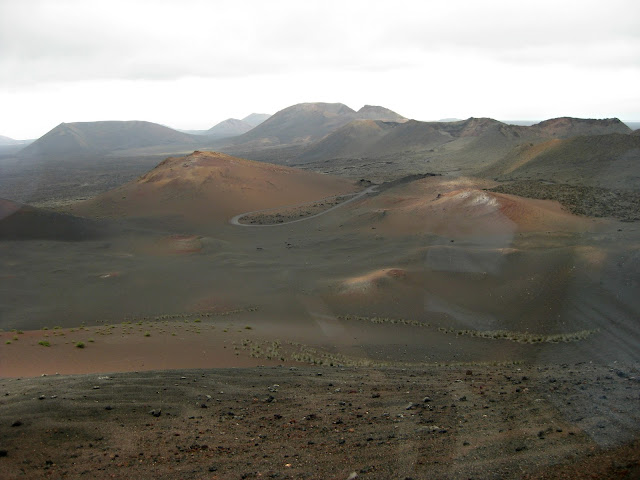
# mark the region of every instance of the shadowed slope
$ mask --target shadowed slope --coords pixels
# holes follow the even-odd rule
[[[0,240],[31,240],[35,239],[65,241],[76,241],[94,239],[106,235],[106,229],[102,226],[91,220],[45,210],[26,205],[22,205],[8,200],[0,199]]]

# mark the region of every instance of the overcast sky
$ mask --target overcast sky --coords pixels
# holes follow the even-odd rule
[[[636,0],[427,1],[369,0],[220,1],[210,0],[0,0],[0,134],[18,139],[39,137],[61,122],[142,119],[185,129],[207,129],[227,117],[241,118],[253,112],[272,113],[298,102],[342,102],[357,110],[365,104],[383,105],[405,116],[421,120],[486,116],[499,119],[543,119],[560,116],[599,118],[613,117],[640,122],[640,2]]]

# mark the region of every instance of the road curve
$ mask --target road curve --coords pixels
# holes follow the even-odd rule
[[[263,213],[278,210],[284,208],[291,208],[308,204],[315,203],[317,202],[310,202],[294,205],[286,205],[278,207],[242,213],[235,216],[228,221],[233,225],[244,227],[275,227],[300,222],[318,217],[343,206],[371,193],[375,193],[378,185],[373,185],[362,191],[356,194],[351,198],[317,214],[281,223],[269,224],[243,224],[238,221],[244,216],[259,213]]]

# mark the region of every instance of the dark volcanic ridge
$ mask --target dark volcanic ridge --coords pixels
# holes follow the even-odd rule
[[[629,222],[640,220],[640,191],[616,190],[594,187],[547,183],[535,181],[518,181],[505,184],[489,189],[493,192],[510,194],[524,197],[547,200],[554,200],[559,202],[573,214],[594,217],[610,217]]]

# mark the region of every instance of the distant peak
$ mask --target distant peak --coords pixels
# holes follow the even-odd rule
[[[571,117],[558,117],[540,122],[532,127],[555,136],[563,136],[581,134],[595,134],[618,133],[630,133],[631,129],[625,124],[617,118],[593,119],[587,119]]]
[[[375,120],[383,120],[388,121],[403,122],[407,120],[406,118],[391,110],[387,108],[380,106],[368,105],[364,105],[357,113],[360,118]]]
[[[358,109],[358,113],[361,113],[371,111],[377,111],[392,112],[391,110],[381,106],[369,105],[364,105],[359,111]]]
[[[294,105],[287,108],[294,110],[315,110],[322,111],[330,113],[338,114],[349,113],[355,113],[355,111],[346,105],[341,103],[310,102],[306,103],[302,103]]]

